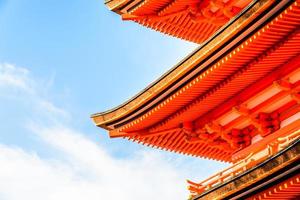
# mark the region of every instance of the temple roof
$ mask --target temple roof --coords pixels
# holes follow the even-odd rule
[[[270,6],[270,2],[265,2],[265,4],[258,3],[247,9],[237,18],[232,22],[223,27],[217,35],[204,43],[197,49],[185,58],[175,66],[164,74],[143,90],[132,98],[120,105],[110,110],[103,112],[95,114],[91,117],[96,120],[96,125],[107,124],[116,119],[122,118],[131,112],[139,107],[148,100],[155,97],[159,93],[163,92],[164,89],[170,85],[174,84],[184,77],[192,70],[198,67],[198,71],[203,70],[210,67],[208,63],[204,63],[202,62],[210,59],[210,62],[213,61],[213,54],[217,53],[220,54],[218,49],[224,46],[229,49],[231,45],[224,45],[229,41],[233,39],[237,34],[238,31],[244,30],[253,18],[258,18],[258,14],[266,9],[266,6]],[[200,69],[198,65],[201,61],[203,65]],[[103,127],[107,129],[111,129],[108,125]],[[235,41],[235,43],[239,42],[240,37],[239,40]]]
[[[191,199],[196,200],[226,199],[242,199],[251,200],[262,199],[260,200],[269,199],[278,199],[282,200],[299,199],[300,195],[300,175],[299,171],[300,149],[300,140],[298,139],[290,144],[282,150],[273,155],[266,158],[255,165],[249,168],[246,167],[246,162],[243,166],[243,168],[248,168],[239,173],[233,167],[229,168],[233,171],[231,174],[235,174],[228,177],[216,178],[219,174],[222,177],[223,171],[210,179],[214,180],[214,185],[210,184],[205,186],[206,190],[197,195],[193,195]]]
[[[130,20],[157,31],[170,35],[197,43],[201,43],[211,36],[227,22],[240,13],[240,11],[250,4],[251,0],[188,0],[190,1],[182,0],[106,0],[105,2],[108,8],[121,15],[123,20]]]
[[[226,161],[232,161],[237,152],[248,146],[253,138],[259,134],[263,136],[270,134],[299,112],[300,62],[300,32],[299,28],[300,20],[300,11],[299,2],[283,1],[279,3],[272,1],[256,1],[247,8],[198,49],[144,90],[133,98],[116,108],[102,113],[98,113],[92,116],[95,124],[108,130],[111,137],[122,137],[145,144],[181,153]]]

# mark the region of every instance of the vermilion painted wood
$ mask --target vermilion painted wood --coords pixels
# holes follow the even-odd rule
[[[280,183],[276,184],[276,185],[261,192],[251,197],[247,198],[247,200],[256,200],[275,199],[286,200],[295,199],[295,200],[300,198],[300,174],[298,174]]]
[[[293,19],[289,21],[285,18],[278,18],[278,20],[267,26],[247,41],[238,47],[228,55],[224,59],[219,61],[215,70],[213,65],[209,70],[205,72],[182,88],[175,94],[170,97],[153,109],[130,124],[121,129],[121,131],[129,132],[139,130],[150,126],[154,127],[162,123],[164,129],[172,128],[178,124],[178,122],[193,121],[202,114],[206,113],[222,101],[232,98],[239,90],[265,76],[277,67],[283,64],[298,53],[300,49],[299,31],[291,35],[289,34],[298,27],[295,22],[300,23],[300,19],[298,16],[300,12],[298,7],[292,10],[294,15],[289,13],[284,16]],[[275,28],[282,25],[286,26],[290,23],[290,27],[281,32]]]
[[[179,88],[176,94],[173,95],[157,106],[137,119],[126,124],[115,131],[113,136],[121,136],[140,143],[180,153],[226,161],[231,161],[231,156],[237,149],[233,148],[232,143],[224,138],[220,142],[226,145],[226,142],[232,146],[227,148],[213,145],[210,140],[193,140],[193,133],[182,125],[191,121],[193,125],[192,129],[201,129],[202,126],[213,121],[230,110],[232,106],[236,106],[245,101],[260,91],[272,85],[274,80],[279,80],[294,70],[299,68],[300,58],[300,32],[299,28],[300,20],[300,8],[297,4],[291,8],[289,8],[276,18],[239,46],[226,55],[213,66],[188,83],[183,88]],[[275,101],[289,94],[282,92],[272,99],[268,100],[265,104],[255,108],[257,112]],[[232,128],[237,124],[241,123],[246,120],[239,117],[236,121],[226,125],[226,130]],[[284,112],[280,112],[284,116],[288,116]]]
[[[222,0],[205,0],[201,1],[197,0],[192,0],[188,1],[184,0],[147,0],[142,3],[132,10],[123,9],[126,13],[122,16],[124,20],[132,20],[142,25],[163,33],[187,40],[197,43],[201,43],[215,33],[223,25],[235,16],[252,1],[250,0],[233,0],[225,1],[226,3]]]
[[[244,40],[209,66],[205,66],[204,71],[184,83],[180,83],[174,92],[168,96],[162,96],[160,101],[155,104],[151,101],[143,104],[141,115],[133,116],[117,121],[109,127],[111,137],[123,137],[136,142],[174,152],[231,162],[233,154],[250,145],[253,138],[259,135],[265,137],[279,129],[281,122],[292,115],[291,109],[298,110],[297,105],[300,101],[299,88],[299,80],[294,80],[300,75],[297,71],[300,67],[300,8],[298,0],[262,28]],[[197,9],[203,15],[210,15],[201,11],[215,10],[221,19],[224,14],[225,7],[240,2],[234,0],[226,2],[222,9],[219,1],[202,1],[201,5],[193,1],[174,0],[172,4],[169,0],[158,1],[154,0],[148,0],[141,3],[133,1],[122,9],[126,11],[124,17],[135,21],[144,20],[149,26],[155,24],[160,31],[177,31],[169,25],[159,25],[159,21],[167,21],[172,18],[180,20],[177,15],[188,11],[189,19],[194,15],[193,9]],[[262,101],[252,101],[259,93],[268,94],[269,88],[280,87],[275,93]],[[180,6],[196,4],[196,7],[181,10]],[[135,9],[131,9],[134,2],[139,5]],[[294,82],[289,82],[288,78],[293,76]],[[193,16],[201,21],[203,16]],[[252,107],[246,106],[249,101]],[[211,2],[219,4],[214,6]],[[191,25],[187,30],[193,29]],[[187,33],[181,32],[185,37]]]

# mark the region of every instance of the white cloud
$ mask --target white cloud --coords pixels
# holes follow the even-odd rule
[[[27,92],[33,92],[33,89],[31,85],[31,81],[28,76],[28,72],[29,73],[27,69],[19,67],[15,67],[14,65],[6,63],[1,64],[0,62],[0,87],[4,87],[15,88],[23,90]]]
[[[78,200],[84,199],[93,200],[97,200],[101,199],[110,200],[123,199],[121,200],[154,199],[186,199],[188,193],[186,189],[185,178],[187,171],[178,167],[179,160],[168,160],[166,156],[156,151],[145,150],[137,152],[129,158],[116,158],[108,153],[104,147],[91,140],[82,132],[75,130],[63,121],[56,118],[64,119],[70,117],[67,111],[57,107],[54,103],[42,97],[35,85],[37,85],[34,80],[29,77],[29,72],[24,68],[19,68],[9,64],[0,64],[0,87],[9,88],[16,88],[27,93],[21,98],[30,98],[33,103],[29,106],[38,107],[38,113],[44,117],[42,122],[30,118],[31,122],[28,126],[31,132],[39,138],[44,149],[46,149],[56,156],[45,157],[41,156],[35,151],[29,151],[17,146],[9,146],[0,143],[0,200],[17,200],[21,199],[36,200],[63,200],[67,199]]]
[[[116,159],[111,156],[101,147],[81,134],[69,129],[61,127],[52,129],[50,128],[36,127],[35,131],[37,131],[45,143],[56,149],[61,158],[52,160],[48,160],[40,157],[33,153],[27,152],[19,148],[0,145],[0,199],[8,200],[21,199],[29,199],[34,200],[42,199],[46,200],[59,199],[87,199],[91,200],[95,199],[123,199],[127,200],[142,199],[185,199],[187,194],[182,190],[185,186],[180,175],[180,171],[174,168],[158,154],[149,152],[139,152],[130,159]]]
[[[48,91],[48,87],[51,87],[53,77],[51,77],[50,82],[41,83],[37,83],[36,80],[31,77],[28,69],[22,67],[18,67],[12,64],[6,63],[0,63],[0,97],[8,97],[17,99],[27,103],[27,106],[32,108],[32,113],[35,112],[35,114],[40,115],[39,117],[47,120],[52,122],[59,121],[62,119],[69,120],[70,116],[67,111],[55,105],[41,94]]]

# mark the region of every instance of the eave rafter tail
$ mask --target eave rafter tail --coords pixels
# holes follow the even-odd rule
[[[215,108],[209,112],[204,115],[206,116],[201,116],[198,118],[193,122],[195,127],[201,127],[206,123],[210,121],[215,118],[225,114],[225,113],[230,111],[231,109],[235,110],[235,107],[239,106],[238,102],[244,102],[246,101],[257,94],[261,91],[262,91],[269,86],[273,84],[276,85],[281,82],[281,77],[286,75],[292,72],[296,69],[300,68],[300,54],[296,56],[284,65],[281,67],[275,70],[267,76],[260,80],[243,91],[234,97],[228,100]],[[295,90],[286,90],[288,91],[293,95],[296,97]],[[297,86],[296,90],[299,86],[297,84]]]
[[[109,135],[111,138],[124,137],[150,137],[162,135],[167,134],[171,132],[182,131],[184,132],[185,130],[184,128],[178,127],[177,128],[173,128],[161,131],[151,132],[147,129],[139,130],[140,131],[128,132],[124,132],[119,129],[114,129],[109,131]]]
[[[159,122],[151,126],[150,130],[155,130],[159,129],[164,126],[171,121],[177,119],[175,118],[191,110],[200,102],[206,97],[211,95],[211,91],[215,91],[219,90],[222,86],[229,84],[229,82],[235,79],[244,73],[253,69],[250,68],[259,68],[259,63],[270,62],[269,60],[275,55],[274,58],[278,59],[277,50],[281,52],[285,52],[287,50],[281,49],[289,42],[296,42],[300,44],[299,41],[300,28],[300,24],[296,28],[287,35],[280,40],[279,40],[274,44],[266,49],[263,53],[249,61],[243,66],[236,71],[221,82],[213,86],[208,92],[203,94],[195,99],[191,102],[175,112],[165,118]],[[253,41],[252,37],[258,38],[254,35],[239,46],[232,52],[238,52],[251,41]],[[295,47],[292,49],[290,49],[291,53],[295,54],[300,51],[300,47]],[[260,32],[264,32],[268,29],[269,25],[268,25],[260,31],[258,35],[261,35]],[[224,58],[219,60],[224,61]],[[228,63],[230,60],[228,58]],[[206,71],[210,72],[209,70]],[[213,68],[215,67],[210,67]],[[183,88],[188,86],[188,85]]]
[[[300,12],[299,6],[294,6],[292,10],[290,7],[280,14],[283,7],[279,8],[262,20],[257,16],[254,23],[249,25],[248,32],[231,40],[217,48],[213,47],[216,51],[221,53],[205,56],[212,56],[211,60],[202,62],[190,69],[188,77],[186,71],[182,72],[180,81],[177,85],[165,86],[171,82],[164,82],[164,93],[156,90],[146,99],[145,98],[130,110],[119,107],[117,112],[106,112],[110,115],[99,114],[95,120],[96,124],[108,130],[110,137],[121,137],[150,146],[185,154],[226,161],[230,161],[232,154],[250,145],[254,136],[266,137],[280,128],[280,123],[291,116],[290,109],[299,109],[299,82],[293,81],[289,82],[288,78],[295,72],[295,68],[299,67],[300,21],[297,17]],[[256,95],[248,89],[262,81],[263,86],[258,85],[256,92],[266,95],[268,88],[280,88],[262,101],[253,101],[251,95]],[[226,104],[235,97],[240,98],[231,105],[234,109],[223,109],[231,107]],[[217,113],[209,117],[212,112],[221,105],[222,107]],[[207,124],[200,120],[204,115],[207,119]],[[240,96],[242,92],[247,90],[250,94]],[[297,65],[290,66],[297,59]],[[132,102],[140,97],[136,96]],[[236,114],[233,119],[231,113]],[[273,108],[270,104],[276,104]],[[282,27],[288,27],[283,30]]]
[[[248,0],[228,0],[230,1],[216,0],[190,1],[174,0],[163,0],[159,1],[155,0],[149,0],[147,1],[130,1],[114,10],[121,15],[123,20],[130,20],[157,31],[176,37],[197,43],[202,43],[212,36],[225,24],[236,17],[244,8],[253,6],[254,4],[258,4],[262,7],[267,4],[272,4],[275,2],[271,0],[259,0],[254,1]]]
[[[299,89],[300,83],[298,75],[299,75],[299,65],[300,58],[299,54],[284,65],[272,72],[268,76],[252,85],[237,96],[234,98],[247,101],[249,97],[253,97],[252,92],[248,96],[244,96],[252,88],[259,88],[259,90],[253,92],[258,94],[258,91],[265,90],[267,86],[271,86],[280,88],[280,92],[261,103],[250,109],[243,104],[233,105],[229,103],[231,106],[226,105],[228,102],[223,103],[228,107],[227,112],[232,106],[234,111],[240,114],[239,118],[224,126],[212,122],[205,125],[206,131],[203,131],[203,125],[195,127],[195,123],[190,122],[182,123],[176,128],[160,131],[150,131],[146,129],[133,132],[124,133],[116,131],[114,137],[127,137],[128,139],[148,145],[153,145],[159,148],[164,148],[167,150],[173,150],[165,147],[165,142],[155,142],[159,140],[164,140],[170,136],[163,136],[170,133],[176,133],[180,132],[180,137],[182,137],[180,148],[174,151],[182,151],[188,154],[192,152],[191,154],[201,156],[193,151],[201,144],[209,142],[211,146],[216,150],[220,147],[217,146],[222,146],[223,151],[231,152],[242,147],[238,143],[243,142],[246,147],[253,137],[259,133],[264,137],[279,129],[279,124],[287,118],[294,114],[289,111],[291,107],[295,112],[300,107],[295,106],[293,102],[284,105],[279,108],[280,111],[276,110],[270,113],[263,113],[262,109],[274,103],[285,96],[290,95],[292,100],[298,102],[295,94],[299,94]],[[240,123],[241,121],[245,121],[248,117],[253,126],[247,127],[247,129],[238,130],[238,129],[233,130],[233,127]],[[287,81],[293,75],[293,79],[292,83]],[[231,99],[235,104],[238,100]],[[250,113],[257,113],[254,115],[250,115]],[[279,113],[284,114],[279,117]],[[272,127],[268,124],[272,122]],[[208,131],[212,134],[207,134]],[[247,136],[248,133],[252,136]]]
[[[174,0],[159,9],[155,14],[145,15],[138,15],[130,14],[133,12],[122,14],[122,20],[131,20],[135,21],[144,20],[154,22],[162,22],[166,20],[171,20],[173,16],[178,18],[182,15],[186,15],[193,23],[197,23],[204,22],[218,25],[222,25],[233,17],[243,9],[247,4],[247,0],[245,2],[242,6],[241,4],[240,7],[234,6],[239,0],[230,0],[225,3],[220,0],[216,0],[208,2],[203,1],[201,2],[196,2],[189,4],[188,3],[184,6],[180,6],[183,8],[172,11],[177,4],[183,4],[178,0]],[[215,13],[210,10],[213,8],[218,10]]]
[[[280,88],[281,92],[276,95],[257,105],[252,109],[247,108],[245,104],[233,107],[233,111],[238,113],[239,117],[234,120],[227,125],[223,126],[214,121],[212,121],[199,128],[195,126],[195,124],[191,123],[190,128],[185,130],[186,136],[186,140],[188,143],[209,142],[213,145],[221,145],[224,149],[233,150],[241,147],[239,144],[243,143],[242,147],[249,146],[253,137],[259,134],[264,137],[272,133],[280,128],[280,124],[288,118],[299,112],[299,103],[298,98],[294,94],[299,95],[300,89],[300,77],[298,77],[298,81],[291,83],[285,80],[278,80],[273,82],[273,85]],[[270,113],[264,113],[261,111],[274,104],[284,98],[290,94],[292,100],[278,109]],[[234,129],[234,127],[246,120],[251,125],[241,130],[237,129]],[[298,56],[298,60],[293,60],[292,64],[294,69],[299,67],[299,62],[300,56]],[[286,69],[290,67],[287,65],[285,69],[289,71],[292,69]]]
[[[113,109],[101,113],[97,113],[91,116],[96,125],[103,128],[108,130],[114,127],[107,124],[113,124],[129,114],[129,113],[134,112],[139,108],[146,102],[153,98],[155,93],[157,94],[164,90],[167,85],[174,84],[183,75],[187,72],[191,70],[196,64],[206,59],[211,56],[210,52],[215,52],[219,48],[227,42],[231,35],[233,35],[237,31],[248,25],[250,21],[255,19],[255,18],[272,4],[270,0],[264,0],[254,4],[244,13],[227,27],[215,36],[213,39],[202,46],[192,54],[186,58],[175,67],[160,78],[150,86],[142,92],[137,95],[133,98],[121,105]]]

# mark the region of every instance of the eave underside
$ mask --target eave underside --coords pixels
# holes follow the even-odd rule
[[[192,0],[188,1],[184,0],[136,0],[132,1],[120,0],[106,1],[106,5],[115,12],[121,15],[124,20],[131,20],[144,26],[166,34],[197,43],[201,43],[205,41],[226,23],[240,13],[242,9],[246,7],[252,0],[213,0],[215,1],[207,0]]]
[[[248,121],[245,111],[252,113],[257,116],[261,113],[272,116],[281,115],[281,122],[296,113],[285,113],[290,109],[299,110],[298,102],[299,76],[297,69],[299,69],[300,37],[299,25],[300,21],[300,9],[296,2],[291,6],[277,14],[277,17],[257,30],[250,36],[230,49],[220,57],[206,70],[202,70],[188,81],[177,88],[176,92],[167,97],[145,112],[121,124],[118,120],[108,126],[112,129],[109,134],[113,137],[124,137],[148,145],[180,153],[226,161],[231,161],[231,156],[238,150],[248,145],[250,140],[248,136],[239,134],[237,143],[233,142],[231,130],[236,129],[243,130],[255,122]],[[278,83],[283,83],[281,79],[289,79],[291,75],[294,79],[286,89],[283,84],[278,92],[252,107],[248,108],[242,105],[257,93],[261,92]],[[232,114],[232,107],[237,107],[238,117],[226,119],[226,115]],[[211,135],[218,135],[213,140],[201,137],[203,131]],[[273,102],[284,100],[281,105],[271,109]],[[220,127],[229,133],[229,140],[219,129]],[[255,133],[268,134],[278,129],[278,127],[264,133],[260,130]],[[218,122],[216,127],[212,122]],[[290,92],[280,92],[282,91],[290,90]],[[252,100],[250,104],[256,102]]]
[[[215,187],[207,191],[200,195],[194,197],[193,200],[229,199],[245,199],[249,200],[260,199],[279,199],[283,200],[296,199],[300,194],[300,176],[299,172],[300,168],[300,141],[298,140],[288,147],[277,154],[269,158],[265,161],[245,172],[237,176],[223,184]]]
[[[244,11],[242,15],[237,18],[231,23],[227,24],[220,32],[211,39],[206,42],[166,73],[161,76],[161,77],[131,99],[117,107],[110,110],[92,115],[93,120],[95,121],[96,125],[104,128],[110,130],[115,128],[116,123],[122,123],[134,117],[142,111],[147,107],[151,106],[167,96],[175,90],[181,82],[186,82],[186,78],[189,78],[209,67],[214,61],[228,49],[230,48],[238,42],[254,28],[249,28],[249,23],[256,18],[261,19],[264,21],[270,16],[267,15],[263,17],[259,15],[269,6],[271,8],[269,1],[262,1],[256,4]],[[257,22],[255,26],[260,26],[261,22]],[[274,14],[273,11],[269,14]],[[234,39],[234,42],[229,40]],[[171,88],[170,86],[175,86]]]

